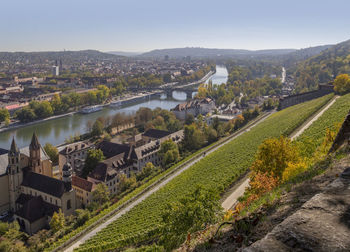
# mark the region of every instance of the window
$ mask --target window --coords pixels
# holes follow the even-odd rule
[[[71,200],[68,200],[67,203],[67,210],[70,209],[71,209]]]
[[[57,198],[55,201],[56,205],[58,205],[57,202]]]

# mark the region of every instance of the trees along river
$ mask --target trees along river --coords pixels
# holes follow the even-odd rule
[[[166,95],[156,99],[148,100],[135,104],[131,104],[118,108],[105,107],[100,111],[88,114],[81,114],[79,113],[50,120],[40,122],[14,129],[10,129],[0,133],[0,148],[9,149],[12,137],[15,137],[17,145],[21,148],[29,145],[33,132],[37,133],[40,143],[44,145],[49,142],[53,145],[58,145],[63,143],[71,136],[83,134],[87,132],[88,128],[87,126],[89,121],[94,122],[99,117],[105,117],[114,115],[117,113],[133,114],[141,107],[147,107],[153,109],[157,107],[170,110],[180,103],[186,101],[186,94],[182,92],[173,91],[173,97],[166,97]],[[217,66],[216,70],[217,72],[211,77],[213,84],[226,82],[227,78],[227,71],[225,67],[221,66]]]

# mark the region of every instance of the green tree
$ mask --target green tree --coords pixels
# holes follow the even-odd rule
[[[195,119],[193,115],[191,114],[187,114],[185,119],[185,123],[186,125],[190,125],[195,122]]]
[[[52,109],[54,114],[58,114],[62,112],[62,104],[61,97],[57,94],[55,94],[51,101],[50,101]]]
[[[48,101],[44,101],[39,103],[34,106],[34,111],[37,117],[40,118],[46,118],[53,115],[53,111],[51,105]]]
[[[205,142],[205,138],[203,133],[193,124],[191,125],[185,125],[184,130],[184,138],[182,142],[182,145],[184,149],[189,151],[191,152],[200,148]]]
[[[142,171],[140,173],[136,174],[136,177],[137,181],[140,181],[150,176],[154,173],[157,172],[158,169],[152,164],[154,163],[148,162],[142,169]]]
[[[21,121],[19,122],[25,123],[33,121],[37,118],[35,113],[33,109],[29,107],[24,107],[24,108],[19,110],[15,113],[15,117],[19,120]]]
[[[110,193],[107,186],[103,183],[99,183],[96,187],[94,191],[92,193],[92,198],[93,202],[97,203],[97,204],[101,205],[105,203],[109,200],[110,196]]]
[[[161,232],[161,236],[160,243],[169,251],[179,246],[184,241],[187,234],[200,230],[206,227],[206,225],[213,223],[218,220],[218,214],[221,210],[221,207],[219,203],[219,196],[216,192],[205,190],[198,186],[193,193],[183,198],[176,202],[169,204],[162,215],[163,225]]]
[[[4,109],[0,109],[0,122],[3,122],[10,119],[10,115],[8,110],[5,108]]]
[[[51,161],[55,164],[59,163],[58,162],[58,149],[56,147],[49,143],[46,143],[44,147],[45,152],[47,153],[50,158]]]
[[[94,136],[100,136],[103,132],[103,124],[100,120],[96,120],[92,127],[91,135]]]
[[[77,209],[75,210],[76,218],[74,226],[76,228],[83,225],[87,221],[90,219],[90,211],[89,211],[85,209]]]
[[[54,213],[49,224],[50,224],[50,226],[51,230],[55,233],[64,228],[65,224],[65,218],[63,213],[61,209],[59,209],[59,213],[55,212]]]
[[[160,150],[158,153],[162,160],[162,163],[163,167],[167,167],[174,163],[178,161],[179,157],[180,157],[178,147],[176,143],[175,143],[170,139],[165,141],[161,144]]]
[[[348,74],[340,74],[342,75],[338,75],[334,81],[333,86],[334,84],[334,90],[338,93],[340,94],[344,94],[350,92],[350,79]]]
[[[90,149],[88,152],[85,162],[85,165],[83,169],[83,173],[82,176],[85,177],[96,167],[99,162],[105,159],[102,150],[98,149]]]
[[[136,176],[132,176],[129,178],[124,174],[119,174],[119,182],[117,187],[118,189],[118,193],[120,193],[132,188],[134,188],[136,185]]]

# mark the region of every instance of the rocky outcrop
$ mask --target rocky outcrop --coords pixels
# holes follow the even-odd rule
[[[332,146],[330,150],[330,152],[332,152],[336,151],[339,147],[345,143],[350,141],[350,110],[344,121],[338,133]]]
[[[301,208],[278,225],[262,239],[256,242],[249,247],[243,250],[247,252],[264,251],[326,251],[350,251],[350,179],[339,177],[327,186],[326,190],[321,193],[317,194],[304,204]]]

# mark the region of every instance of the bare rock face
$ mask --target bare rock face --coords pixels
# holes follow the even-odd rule
[[[256,242],[249,247],[243,250],[247,252],[262,251],[318,251],[323,252],[336,251],[350,251],[350,179],[337,178],[330,184],[324,192],[317,194],[304,204],[301,208],[278,225],[262,239]]]

